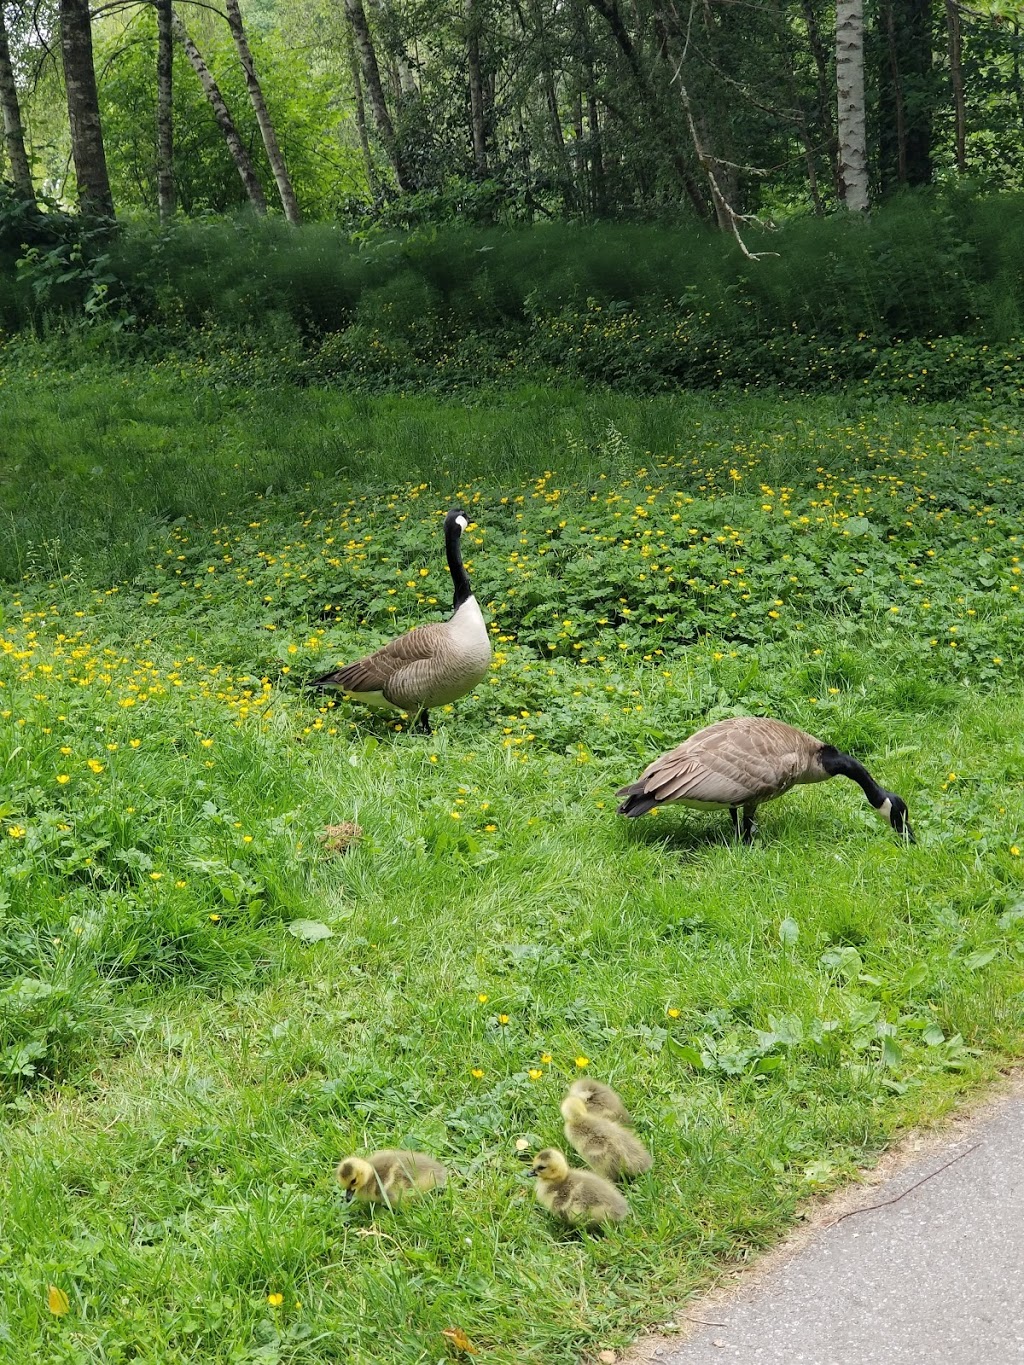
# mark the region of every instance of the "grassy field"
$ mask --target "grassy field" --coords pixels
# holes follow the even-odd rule
[[[0,477],[0,568],[7,576],[0,644],[0,906],[2,1135],[0,1361],[421,1363],[449,1359],[443,1329],[458,1325],[493,1362],[585,1360],[676,1312],[686,1291],[775,1237],[805,1194],[839,1183],[904,1124],[932,1118],[1022,1048],[1024,927],[1020,428],[996,413],[769,399],[630,398],[528,389],[475,403],[201,386],[141,370],[76,379],[19,369],[1,383],[7,456]],[[705,721],[740,712],[775,714],[855,752],[908,803],[919,843],[902,848],[849,783],[832,782],[763,809],[757,846],[733,847],[725,817],[667,810],[634,825],[615,819],[614,788]],[[439,522],[455,502],[472,512],[468,565],[495,637],[492,675],[423,736],[304,692],[301,680],[448,606]],[[614,1082],[634,1112],[656,1164],[631,1190],[632,1220],[601,1237],[565,1235],[535,1205],[515,1144],[561,1141],[558,1100],[581,1071]],[[344,1152],[406,1143],[437,1153],[454,1175],[446,1194],[376,1218],[344,1206],[331,1169]],[[316,837],[340,820],[358,821],[364,837],[341,857]]]

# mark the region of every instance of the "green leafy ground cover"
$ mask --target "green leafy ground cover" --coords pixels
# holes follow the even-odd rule
[[[0,1200],[0,1360],[430,1362],[447,1358],[443,1328],[457,1325],[495,1362],[574,1360],[665,1316],[717,1265],[769,1242],[805,1196],[847,1176],[904,1123],[932,1117],[1022,1047],[1021,428],[995,412],[689,397],[646,400],[527,390],[473,405],[269,389],[257,395],[134,372],[79,382],[15,371],[6,379],[0,753],[3,759],[0,1093],[6,1108]],[[852,750],[908,801],[919,844],[901,848],[849,783],[831,782],[765,808],[755,848],[732,847],[726,818],[668,811],[632,826],[614,818],[614,788],[699,724],[736,712],[772,712]],[[301,679],[447,607],[439,520],[455,501],[473,513],[469,566],[495,635],[491,677],[423,736],[305,694]],[[563,1087],[583,1070],[619,1086],[655,1156],[654,1170],[631,1188],[632,1221],[600,1238],[564,1236],[536,1209],[514,1146],[559,1140]],[[342,1204],[331,1167],[344,1151],[409,1143],[438,1153],[454,1173],[449,1193],[375,1220]],[[364,838],[342,858],[329,855],[316,835],[338,820],[358,820]],[[48,1310],[49,1284],[68,1294],[66,1315]]]

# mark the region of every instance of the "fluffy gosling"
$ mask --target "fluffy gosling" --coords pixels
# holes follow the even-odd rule
[[[614,1180],[637,1175],[651,1168],[652,1158],[641,1142],[632,1132],[612,1121],[591,1114],[585,1102],[580,1096],[571,1093],[562,1101],[561,1112],[565,1120],[564,1131],[566,1138],[590,1167],[605,1178]]]
[[[537,1178],[536,1199],[555,1216],[574,1226],[589,1226],[623,1221],[630,1211],[626,1200],[612,1184],[591,1172],[570,1169],[563,1153],[555,1148],[547,1148],[537,1153],[528,1175]]]
[[[343,1159],[336,1169],[336,1177],[344,1189],[346,1202],[356,1199],[368,1203],[383,1203],[393,1208],[411,1194],[444,1188],[448,1175],[442,1164],[429,1155],[414,1151],[385,1149],[371,1154],[368,1158],[350,1156]]]
[[[578,1097],[582,1099],[591,1115],[629,1126],[633,1126],[633,1119],[620,1097],[610,1086],[591,1078],[581,1077],[570,1086],[569,1095]]]

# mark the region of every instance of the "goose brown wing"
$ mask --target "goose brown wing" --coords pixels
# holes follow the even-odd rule
[[[360,693],[381,692],[390,701],[389,686],[401,672],[418,663],[423,664],[435,658],[443,640],[443,623],[429,623],[417,627],[391,641],[370,655],[345,666],[317,680],[320,685],[338,686],[349,692]]]
[[[799,779],[821,747],[820,742],[799,729],[771,719],[738,717],[713,724],[653,762],[640,778],[644,793],[661,803],[676,800],[706,802],[732,806],[765,801],[782,794]]]

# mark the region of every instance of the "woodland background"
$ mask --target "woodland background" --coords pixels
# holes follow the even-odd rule
[[[812,387],[886,380],[917,396],[945,397],[971,385],[998,391],[1015,369],[1024,283],[1022,11],[1005,0],[876,0],[702,0],[534,0],[419,3],[414,0],[256,0],[245,5],[58,2],[0,5],[0,88],[5,132],[0,214],[0,327],[40,333],[81,321],[165,355],[179,345],[224,368],[268,349],[307,378],[375,385],[478,381],[548,370],[640,387],[796,382]]]

